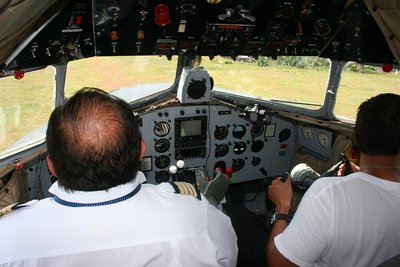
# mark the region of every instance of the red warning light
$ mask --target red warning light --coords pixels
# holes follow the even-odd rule
[[[23,70],[16,70],[14,73],[14,75],[15,79],[19,80],[23,78],[25,73],[24,72]]]
[[[162,4],[158,4],[154,9],[155,19],[155,23],[160,26],[165,26],[169,24],[171,22],[169,13],[169,9],[168,5]]]
[[[383,64],[382,69],[383,71],[387,73],[392,71],[393,69],[393,64],[387,63],[385,64]]]

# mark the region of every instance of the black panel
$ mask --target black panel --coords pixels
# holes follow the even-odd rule
[[[4,69],[8,70],[27,69],[94,56],[133,55],[165,55],[168,59],[177,54],[200,55],[212,57],[219,55],[235,58],[239,55],[261,56],[300,55],[329,57],[340,60],[350,60],[367,63],[386,63],[395,62],[383,35],[364,5],[362,1],[354,1],[352,5],[346,6],[347,0],[324,0],[312,1],[290,0],[286,1],[274,0],[223,0],[217,4],[210,4],[205,0],[154,1],[150,0],[93,0],[74,0],[69,3],[22,51],[11,64]]]

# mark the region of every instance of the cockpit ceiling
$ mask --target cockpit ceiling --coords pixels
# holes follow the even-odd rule
[[[398,25],[400,17],[392,14],[389,24],[386,14],[387,9],[373,3],[378,1],[368,0],[368,9],[363,1],[339,0],[225,0],[218,1],[196,0],[157,1],[151,0],[58,0],[37,1],[33,0],[0,0],[0,21],[2,25],[0,29],[0,70],[7,71],[36,68],[94,56],[141,55],[160,55],[169,58],[180,54],[208,56],[212,58],[219,55],[235,58],[240,55],[276,57],[280,55],[297,56],[319,56],[333,59],[369,63],[398,63],[400,58],[397,54],[399,45],[396,31],[391,31],[390,25]],[[390,40],[390,48],[386,39]]]

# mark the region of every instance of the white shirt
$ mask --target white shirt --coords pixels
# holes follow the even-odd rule
[[[43,199],[32,205],[15,211],[0,218],[0,227],[2,231],[0,246],[0,266],[108,266],[230,266],[235,266],[237,254],[236,235],[227,216],[209,204],[207,200],[201,201],[194,197],[175,194],[169,184],[156,185],[143,184],[137,194],[130,198],[117,203],[96,207],[70,207],[59,204],[52,198]],[[102,202],[112,200],[132,192],[138,185],[142,178],[138,177],[133,182],[115,187],[105,191],[68,193],[55,182],[49,191],[65,201],[81,203]]]
[[[305,194],[292,221],[282,234],[275,237],[274,241],[279,252],[292,262],[300,266],[375,266],[400,253],[400,183],[392,182],[380,179],[361,172],[358,172],[345,177],[322,178],[316,181]]]

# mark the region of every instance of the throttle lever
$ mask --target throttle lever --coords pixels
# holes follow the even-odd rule
[[[287,179],[289,176],[289,172],[286,171],[283,175],[280,180],[282,183],[285,183]]]

